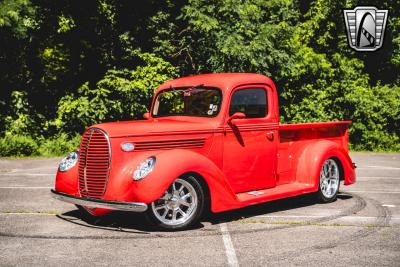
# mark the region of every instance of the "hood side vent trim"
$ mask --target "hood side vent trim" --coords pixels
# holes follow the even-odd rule
[[[201,148],[204,146],[205,142],[205,138],[200,138],[196,139],[191,139],[173,140],[153,141],[139,142],[135,142],[135,150],[133,151],[155,150],[164,149],[178,149],[197,148]]]

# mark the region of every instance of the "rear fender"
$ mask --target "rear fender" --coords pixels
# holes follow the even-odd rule
[[[342,168],[344,176],[344,184],[347,185],[354,183],[356,178],[355,175],[355,170],[351,159],[346,151],[336,143],[331,141],[326,140],[322,140],[315,143],[310,144],[305,147],[301,155],[298,160],[296,174],[296,181],[302,183],[308,184],[312,184],[314,191],[318,191],[319,182],[320,170],[324,161],[329,158],[335,158],[340,161]]]
[[[168,188],[174,180],[183,174],[193,172],[198,174],[203,177],[209,188],[211,203],[211,211],[216,212],[239,207],[237,198],[228,183],[224,175],[218,167],[210,160],[203,155],[189,150],[178,149],[176,150],[169,150],[156,154],[156,163],[152,172],[142,180],[136,182],[133,189],[138,201],[150,203],[160,198]]]

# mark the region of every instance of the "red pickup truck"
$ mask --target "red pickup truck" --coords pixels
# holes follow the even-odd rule
[[[336,199],[340,184],[349,185],[355,182],[355,166],[348,154],[348,121],[295,124],[280,124],[277,91],[271,79],[260,74],[226,73],[199,75],[177,79],[163,83],[155,93],[150,111],[144,115],[147,120],[104,123],[89,127],[83,134],[79,150],[72,152],[60,162],[53,193],[55,198],[74,204],[95,216],[103,215],[113,210],[144,212],[153,223],[164,229],[184,229],[198,222],[205,211],[220,212],[283,198],[314,192],[322,202],[330,202]]]

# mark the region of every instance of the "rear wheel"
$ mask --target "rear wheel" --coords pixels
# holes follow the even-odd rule
[[[150,204],[147,212],[147,216],[154,225],[166,230],[181,230],[190,227],[199,221],[204,209],[204,192],[199,182],[192,175],[187,175],[176,179],[170,186],[161,198]]]
[[[319,185],[318,196],[321,201],[325,203],[328,203],[336,200],[338,191],[339,191],[340,181],[341,177],[340,176],[340,171],[338,163],[332,158],[328,158],[330,159],[325,160],[321,168],[320,173]]]

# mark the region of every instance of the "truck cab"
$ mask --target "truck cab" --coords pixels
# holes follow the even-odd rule
[[[213,212],[219,212],[282,198],[314,192],[322,202],[335,201],[340,184],[349,185],[355,182],[355,167],[348,154],[348,121],[295,124],[280,124],[278,96],[274,83],[270,78],[258,74],[236,73],[224,73],[192,76],[169,81],[161,85],[155,93],[149,113],[145,114],[146,120],[104,123],[89,127],[84,133],[79,150],[73,152],[61,162],[53,192],[54,197],[80,206],[93,215],[98,216],[116,210],[145,212],[150,221],[165,229],[183,229],[197,222],[208,207]]]

